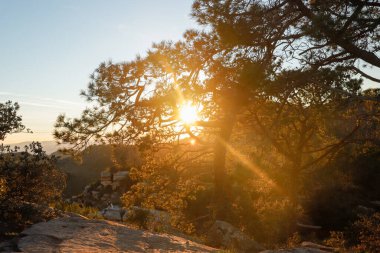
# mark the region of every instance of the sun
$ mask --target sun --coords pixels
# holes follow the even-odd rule
[[[188,102],[183,103],[179,110],[179,114],[180,120],[184,122],[186,124],[191,124],[195,122],[199,119],[198,110],[191,102],[187,101]]]

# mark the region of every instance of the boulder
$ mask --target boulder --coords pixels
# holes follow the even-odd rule
[[[146,231],[134,229],[122,224],[109,221],[99,220],[90,220],[77,217],[67,217],[36,224],[22,232],[23,235],[18,242],[18,249],[22,252],[37,252],[41,253],[54,252],[156,252],[217,252],[216,249],[176,236],[164,234],[157,234]]]
[[[260,245],[251,238],[232,225],[224,221],[217,220],[209,230],[207,234],[207,240],[212,246],[221,247],[232,249],[238,252],[257,252],[264,249]]]
[[[113,221],[121,221],[123,220],[123,216],[126,211],[120,207],[116,205],[111,205],[113,206],[109,206],[104,209],[100,211],[100,215],[102,215],[105,219]]]

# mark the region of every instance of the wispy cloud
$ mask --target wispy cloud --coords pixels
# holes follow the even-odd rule
[[[33,106],[46,107],[54,108],[65,109],[72,107],[84,106],[83,105],[85,104],[82,103],[66,100],[50,98],[34,96],[26,94],[18,94],[10,92],[0,92],[0,98],[5,97],[7,98],[1,100],[14,100],[22,104]]]
[[[44,104],[40,103],[28,102],[21,101],[17,103],[20,103],[18,104],[25,105],[39,107],[55,108],[60,109],[66,109],[67,107],[62,106],[58,106],[50,104]]]

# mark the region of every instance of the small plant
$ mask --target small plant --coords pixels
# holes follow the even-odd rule
[[[61,202],[57,204],[54,207],[65,212],[69,212],[81,215],[91,219],[103,219],[103,217],[99,214],[99,210],[97,208],[85,206],[82,205],[77,203],[68,204],[68,203]]]
[[[344,252],[346,251],[346,247],[347,241],[346,241],[344,233],[340,231],[330,231],[330,237],[324,241],[325,244],[336,249],[339,252]]]
[[[297,232],[293,233],[288,239],[286,245],[287,243],[287,248],[294,248],[300,245],[302,239],[299,233]]]

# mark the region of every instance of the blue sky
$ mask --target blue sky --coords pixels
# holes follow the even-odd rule
[[[195,23],[190,17],[192,0],[62,0],[0,0],[0,103],[7,100],[18,101],[21,106],[21,112],[25,125],[32,130],[35,134],[14,134],[7,137],[5,143],[36,140],[40,141],[52,139],[53,125],[58,114],[65,113],[69,116],[78,116],[85,107],[84,99],[79,96],[80,90],[85,89],[89,80],[89,76],[101,62],[111,59],[115,62],[131,60],[138,54],[143,54],[151,46],[152,42],[158,42],[162,40],[178,40],[186,29],[196,27]]]

